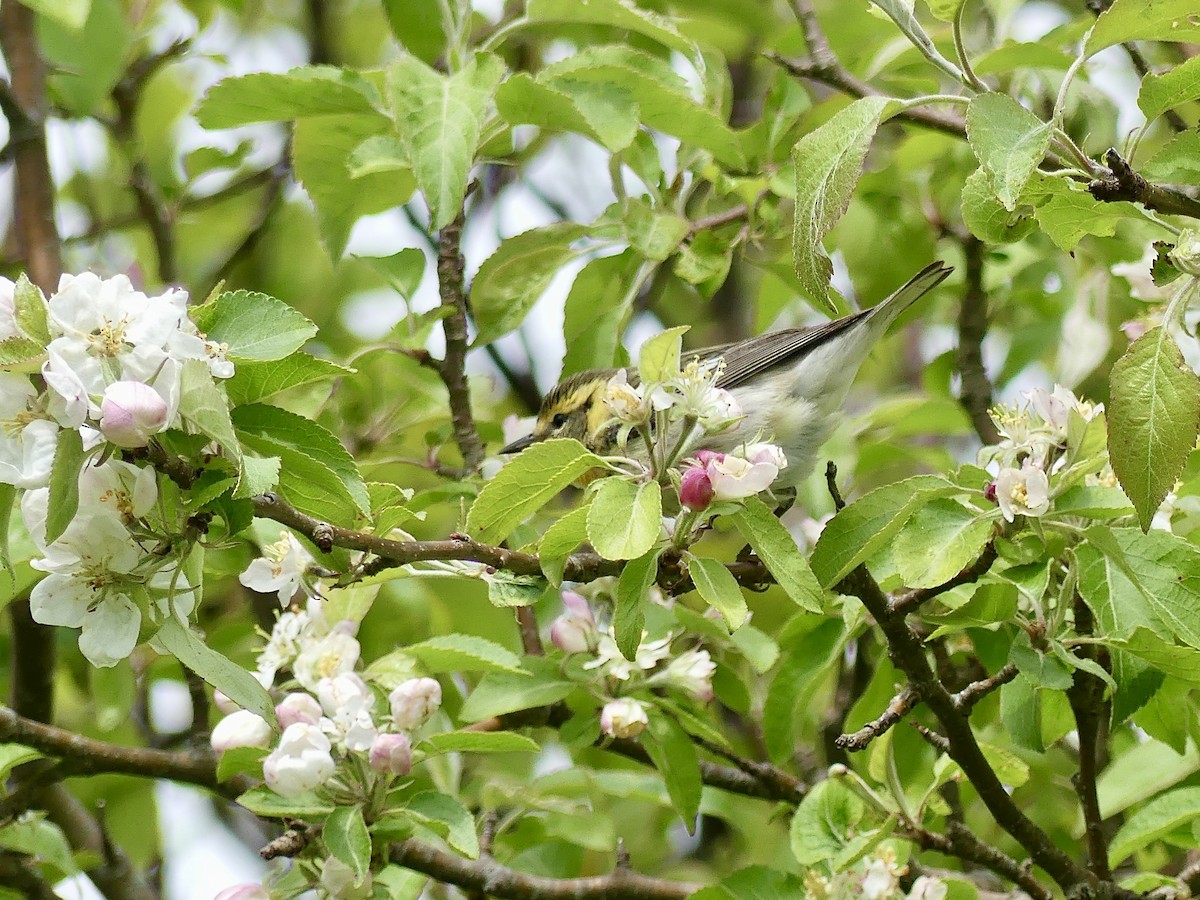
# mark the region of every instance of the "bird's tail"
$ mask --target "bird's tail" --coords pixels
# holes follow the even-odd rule
[[[874,334],[879,335],[886,331],[897,318],[919,299],[939,284],[952,273],[953,268],[939,260],[927,266],[915,275],[905,284],[883,301],[871,309],[866,317],[871,323],[870,331]]]

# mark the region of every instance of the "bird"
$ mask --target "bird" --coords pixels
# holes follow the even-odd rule
[[[783,449],[788,465],[779,482],[795,486],[811,472],[819,449],[837,425],[849,389],[863,360],[900,314],[948,277],[954,269],[939,260],[922,269],[889,297],[877,305],[815,327],[779,330],[736,342],[685,352],[682,360],[720,367],[715,386],[730,391],[744,415],[731,429],[704,437],[703,448],[727,453],[751,441],[770,441]],[[499,453],[514,454],[535,443],[552,438],[573,438],[601,456],[617,450],[617,428],[603,399],[617,369],[594,369],[575,373],[559,383],[543,398],[532,433],[506,445]],[[634,456],[640,450],[632,440],[628,448]],[[637,384],[636,372],[629,374],[629,384]]]

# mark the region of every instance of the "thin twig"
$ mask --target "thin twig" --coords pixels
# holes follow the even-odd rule
[[[964,713],[968,713],[977,703],[1003,685],[1013,680],[1019,672],[1015,665],[1008,663],[994,675],[971,683],[953,695],[953,701],[957,709]]]
[[[1111,148],[1105,153],[1105,161],[1109,168],[1110,175],[1092,180],[1087,189],[1095,199],[1105,202],[1128,201],[1139,203],[1145,207],[1165,214],[1186,216],[1200,220],[1200,201],[1177,190],[1149,182],[1132,168],[1115,149]]]
[[[1079,767],[1072,780],[1083,814],[1089,866],[1099,879],[1110,882],[1112,875],[1108,862],[1108,844],[1098,799],[1097,784],[1109,716],[1109,707],[1105,697],[1105,687],[1101,678],[1078,668],[1073,674],[1073,682],[1066,694],[1076,721],[1079,746]],[[1078,634],[1085,635],[1094,632],[1094,622],[1091,610],[1077,595],[1074,604],[1075,626]],[[1111,668],[1106,654],[1094,645],[1083,645],[1075,649],[1074,653],[1107,668]]]
[[[906,686],[895,695],[881,715],[866,724],[856,732],[843,734],[835,740],[835,745],[841,749],[853,752],[865,749],[873,740],[887,731],[896,724],[920,702],[920,696],[910,687]]]

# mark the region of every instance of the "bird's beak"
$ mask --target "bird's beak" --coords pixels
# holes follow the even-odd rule
[[[536,435],[531,434],[518,439],[508,444],[499,451],[500,454],[515,454],[527,448],[537,441]]]

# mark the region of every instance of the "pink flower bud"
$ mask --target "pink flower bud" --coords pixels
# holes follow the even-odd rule
[[[292,724],[299,722],[311,725],[317,725],[322,715],[322,709],[317,700],[309,694],[300,692],[287,694],[275,708],[276,715],[281,729],[285,729]]]
[[[711,462],[724,460],[725,454],[709,450],[700,450],[695,453],[695,458],[702,467],[706,466]]]
[[[623,698],[606,703],[601,714],[601,728],[604,733],[617,738],[628,738],[638,736],[645,728],[649,721],[643,705],[635,699]]]
[[[166,428],[168,420],[168,407],[166,402],[151,386],[135,381],[118,381],[108,386],[105,390],[101,404],[100,430],[108,441],[120,447],[129,448],[146,447],[150,437]]]
[[[377,772],[399,776],[406,776],[411,769],[412,763],[411,745],[406,735],[385,733],[377,735],[371,746],[369,754],[369,765]]]
[[[993,481],[988,483],[984,490],[985,499],[993,503],[997,502],[997,489],[996,482]]]
[[[211,743],[214,750],[221,752],[241,747],[257,747],[266,748],[270,744],[272,737],[272,730],[269,724],[261,717],[247,710],[238,710],[222,719],[212,730]]]
[[[442,694],[440,684],[434,679],[425,677],[407,680],[396,687],[388,696],[394,721],[397,728],[404,731],[411,731],[425,722],[441,706]]]
[[[555,646],[567,653],[579,653],[594,649],[598,641],[598,634],[594,616],[585,598],[573,591],[563,591],[562,596],[564,614],[555,618],[550,627],[550,637]]]
[[[683,471],[679,494],[681,503],[695,512],[703,511],[711,504],[714,494],[712,483],[705,468],[698,466],[690,466]]]
[[[215,705],[220,712],[227,715],[237,711],[241,708],[222,692],[218,690],[214,690],[213,700]]]

